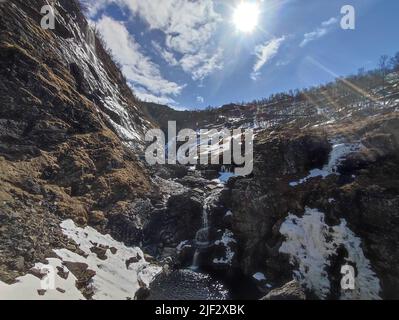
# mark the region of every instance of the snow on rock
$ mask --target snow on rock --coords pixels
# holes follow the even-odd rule
[[[75,286],[76,279],[62,263],[61,259],[50,258],[52,259],[47,259],[48,264],[37,263],[31,270],[35,270],[44,275],[42,279],[32,274],[25,275],[16,279],[17,282],[11,285],[8,285],[0,281],[0,300],[81,300],[85,299],[81,292]],[[57,271],[57,268],[61,268],[65,274],[69,274],[67,278],[61,277]]]
[[[232,244],[236,243],[236,241],[232,232],[231,231],[226,229],[223,235],[221,240],[219,240],[215,241],[215,245],[221,245],[225,246],[226,254],[225,258],[217,258],[213,259],[213,263],[216,264],[224,264],[231,265],[235,254],[231,246]]]
[[[181,242],[180,242],[178,246],[177,245],[176,249],[179,254],[183,249],[187,247],[191,247],[191,246],[188,240],[186,240]]]
[[[231,212],[230,210],[226,212],[225,217],[233,216],[232,210]]]
[[[85,80],[88,84],[90,93],[96,93],[104,108],[110,111],[103,114],[118,135],[125,144],[134,149],[142,149],[144,141],[144,134],[151,126],[148,120],[142,119],[142,124],[138,124],[131,112],[138,111],[137,106],[127,104],[119,87],[109,76],[103,63],[97,56],[96,49],[96,39],[92,26],[87,26],[86,30],[82,30],[77,23],[72,18],[66,26],[76,37],[67,39],[59,38],[59,42],[61,43],[60,56],[64,58],[66,63],[70,64],[76,63],[83,72]],[[115,122],[115,118],[118,118],[119,123]],[[116,115],[117,117],[112,117],[108,114]]]
[[[297,186],[306,182],[312,178],[319,177],[325,178],[333,174],[339,175],[338,170],[339,166],[348,154],[358,151],[363,147],[360,143],[352,143],[354,144],[346,143],[337,143],[339,144],[334,144],[330,155],[328,163],[321,169],[315,169],[311,170],[308,176],[298,181],[290,182],[289,186],[293,187]]]
[[[260,281],[265,281],[266,279],[265,275],[263,273],[259,272],[256,273],[252,275],[254,276],[252,276],[255,280]]]
[[[94,291],[93,299],[125,299],[129,297],[133,298],[135,293],[139,288],[139,280],[148,286],[157,274],[161,272],[161,267],[151,265],[143,259],[144,255],[140,248],[136,248],[127,247],[123,244],[115,240],[109,235],[102,235],[94,229],[90,227],[82,228],[77,227],[72,220],[66,220],[61,224],[64,234],[77,243],[82,251],[87,255],[87,259],[66,249],[55,250],[56,254],[65,261],[80,262],[88,264],[89,268],[97,273],[92,280],[92,284]],[[94,244],[117,249],[114,255],[109,248],[106,252],[107,260],[101,260],[90,250]],[[132,263],[127,267],[127,260],[141,256],[138,262]]]
[[[103,300],[101,299],[123,300],[134,297],[136,292],[140,287],[139,282],[148,286],[157,274],[161,272],[161,267],[152,265],[145,261],[143,253],[140,248],[130,248],[115,240],[109,235],[102,235],[91,227],[81,228],[76,226],[72,220],[65,220],[61,225],[64,234],[78,244],[80,249],[84,252],[84,257],[66,249],[53,250],[59,258],[47,259],[48,265],[37,263],[32,270],[33,274],[45,275],[42,279],[31,274],[18,278],[15,284],[10,285],[0,282],[0,299],[22,299],[37,300],[41,299],[52,300],[72,300],[85,299],[81,292],[77,289],[75,283],[77,279],[64,264],[64,262],[88,264],[88,269],[96,272],[89,285],[94,292],[93,299]],[[107,249],[105,253],[106,259],[100,259],[90,248],[101,246]],[[42,271],[48,271],[46,276]]]
[[[341,299],[379,299],[380,285],[379,281],[374,272],[372,271],[369,260],[365,257],[361,245],[361,241],[348,227],[345,220],[342,219],[340,225],[332,227],[328,226],[325,222],[325,214],[315,209],[306,208],[306,212],[302,218],[290,214],[281,226],[280,233],[286,237],[286,241],[282,245],[279,250],[282,253],[288,254],[291,258],[292,265],[298,265],[298,269],[294,271],[294,277],[303,285],[314,292],[319,298],[323,299],[328,298],[330,291],[330,283],[327,271],[328,266],[330,266],[330,260],[336,253],[337,249],[342,245],[348,253],[347,262],[355,264],[358,271],[355,281],[356,290],[341,292]]]

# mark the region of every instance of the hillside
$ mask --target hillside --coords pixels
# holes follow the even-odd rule
[[[16,277],[24,274],[37,263],[53,256],[54,248],[66,248],[76,253],[79,248],[63,235],[60,222],[66,219],[73,219],[79,226],[94,225],[101,230],[113,230],[110,217],[114,209],[151,198],[158,188],[152,183],[145,165],[138,157],[144,146],[144,132],[154,126],[143,113],[120,72],[104,49],[87,23],[76,1],[60,1],[55,4],[59,14],[55,31],[40,29],[40,9],[47,1],[29,1],[22,0],[0,5],[0,91],[1,95],[0,124],[0,207],[1,234],[0,239],[0,280],[10,284]],[[119,229],[116,237],[123,240]],[[118,216],[113,220],[118,223]]]
[[[48,0],[14,0],[0,6],[0,299],[151,299],[155,300],[294,299],[399,299],[399,164],[399,73],[397,68],[364,72],[313,88],[277,94],[265,99],[194,111],[180,111],[136,98],[100,36],[88,23],[77,0],[50,1],[58,13],[54,31],[40,28],[40,9]],[[253,173],[237,177],[233,172],[237,165],[148,165],[145,161],[145,134],[152,128],[167,130],[168,121],[177,121],[178,129],[254,129]],[[354,268],[355,289],[346,290],[341,285],[343,266]]]

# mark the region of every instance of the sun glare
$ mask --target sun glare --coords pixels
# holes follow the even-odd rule
[[[260,12],[258,4],[253,2],[241,2],[235,9],[233,17],[233,21],[236,27],[239,31],[249,33],[255,30],[256,26],[258,25],[259,17]]]

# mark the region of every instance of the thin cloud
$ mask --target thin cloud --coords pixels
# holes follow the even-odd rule
[[[197,102],[202,104],[202,102],[203,104],[205,100],[204,99],[202,96],[197,96],[196,101],[197,99]]]
[[[321,26],[319,27],[315,30],[311,32],[305,34],[304,37],[303,41],[300,43],[300,47],[304,47],[309,43],[316,40],[321,38],[328,34],[333,28],[334,26],[338,21],[338,19],[334,17],[331,18],[321,23]]]
[[[162,105],[166,105],[173,106],[177,104],[177,102],[169,96],[165,95],[159,96],[160,95],[155,95],[151,93],[144,88],[135,86],[134,85],[130,85],[136,96],[141,100],[146,102],[150,102],[157,103]]]
[[[218,49],[215,54],[211,55],[202,50],[196,54],[185,54],[179,62],[182,68],[186,73],[190,73],[194,81],[198,80],[202,81],[204,79],[216,70],[220,70],[223,69],[223,59],[222,61],[223,53],[223,49]]]
[[[149,97],[151,95],[161,97],[172,100],[171,96],[175,96],[180,95],[182,90],[185,86],[166,79],[162,76],[158,65],[153,62],[143,53],[143,49],[135,40],[133,36],[129,33],[124,24],[107,16],[102,16],[97,23],[97,27],[116,59],[122,66],[122,71],[133,87],[139,86],[145,89],[140,92],[136,92],[137,95],[145,94]],[[118,36],[114,37],[116,33]]]
[[[222,17],[214,9],[214,2],[211,0],[191,1],[183,0],[153,0],[149,1],[139,0],[85,0],[90,15],[94,16],[112,3],[116,4],[120,7],[129,10],[132,16],[137,16],[147,23],[149,30],[158,30],[164,33],[165,37],[165,43],[158,43],[157,52],[169,65],[181,65],[184,72],[189,73],[193,80],[202,80],[223,67],[222,59],[223,53],[218,47],[211,43],[216,30],[222,21]],[[176,59],[176,52],[180,59]]]
[[[178,62],[173,53],[163,48],[158,42],[154,41],[152,41],[152,44],[155,49],[159,55],[163,58],[165,62],[171,66],[175,66],[178,65]]]
[[[273,38],[272,40],[268,41],[264,44],[256,46],[255,50],[255,54],[257,59],[252,71],[251,76],[252,79],[255,80],[259,77],[260,71],[263,67],[267,63],[276,56],[281,46],[287,37],[283,36],[279,38]]]

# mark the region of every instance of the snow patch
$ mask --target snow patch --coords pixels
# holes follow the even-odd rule
[[[264,281],[266,280],[266,276],[262,273],[260,272],[256,272],[258,273],[253,274],[253,276],[252,276],[255,280],[260,281]]]
[[[292,187],[294,187],[304,183],[313,178],[318,177],[322,177],[323,179],[333,174],[339,175],[338,170],[339,166],[348,154],[358,151],[362,148],[362,145],[358,143],[354,144],[344,143],[339,144],[334,144],[330,155],[328,163],[321,169],[315,169],[311,170],[307,177],[303,178],[298,181],[291,182],[288,184]]]
[[[226,229],[223,235],[221,240],[219,240],[215,241],[215,245],[222,245],[225,247],[226,253],[226,257],[224,258],[215,258],[213,261],[214,264],[224,264],[231,265],[235,254],[231,247],[231,244],[236,243],[236,241],[232,232],[231,231]]]
[[[140,288],[139,281],[142,281],[147,287],[157,274],[161,272],[161,267],[151,265],[143,258],[144,254],[140,248],[136,247],[127,247],[122,243],[115,240],[109,235],[102,235],[94,229],[90,227],[82,228],[76,226],[72,220],[66,220],[61,225],[64,234],[77,243],[82,251],[87,255],[87,259],[66,249],[55,250],[56,254],[64,261],[81,262],[88,264],[89,268],[97,273],[92,280],[92,285],[95,293],[93,299],[125,299],[129,297],[134,297],[135,292]],[[109,248],[106,253],[107,259],[102,261],[90,250],[94,244],[101,245],[117,249],[116,254],[113,255]],[[126,261],[137,256],[141,257],[140,261],[130,264],[127,269]]]
[[[30,274],[18,278],[16,284],[8,285],[0,281],[0,299],[57,300],[76,300],[85,298],[75,285],[77,279],[63,264],[64,262],[81,263],[88,264],[88,269],[97,272],[92,279],[90,285],[94,292],[93,299],[101,299],[124,300],[128,298],[134,298],[135,293],[140,288],[139,281],[148,286],[157,274],[161,272],[161,267],[152,265],[145,261],[143,251],[138,247],[130,248],[115,240],[109,235],[102,235],[91,227],[81,228],[76,226],[72,220],[66,220],[60,224],[64,234],[78,244],[85,257],[66,249],[53,250],[59,258],[47,259],[48,265],[37,263],[32,270],[42,271],[47,269],[55,270],[42,279]],[[109,248],[106,252],[107,260],[101,260],[89,249],[100,245]],[[48,287],[44,294],[40,295],[38,290],[46,289],[41,285],[54,282],[54,286]],[[138,256],[142,257],[138,262],[126,263],[130,258],[137,258]],[[65,279],[58,274],[59,270],[68,275]],[[54,275],[50,280],[45,278]]]
[[[341,292],[341,299],[379,299],[380,285],[379,281],[375,274],[371,269],[370,262],[364,255],[361,245],[361,241],[348,227],[346,221],[342,219],[340,225],[332,227],[328,226],[325,222],[325,214],[315,209],[306,208],[306,212],[302,218],[290,214],[281,226],[280,233],[286,237],[286,241],[282,245],[279,250],[282,253],[289,254],[292,265],[298,265],[298,269],[294,271],[294,276],[298,281],[309,289],[314,291],[317,296],[322,299],[328,298],[330,291],[330,284],[327,269],[330,265],[330,259],[337,254],[337,250],[341,245],[347,250],[348,254],[347,262],[355,264],[358,271],[356,279],[356,289],[352,291]]]
[[[47,260],[49,264],[36,263],[32,270],[44,271],[47,270],[51,271],[41,279],[31,274],[20,277],[16,279],[17,282],[11,285],[6,284],[0,281],[0,300],[84,300],[85,298],[75,285],[77,279],[62,263],[60,259],[51,258]],[[65,279],[58,274],[57,268],[61,268],[65,274],[69,276]],[[45,290],[50,288],[46,284],[50,284],[52,281],[54,285],[50,290]],[[39,290],[44,290],[42,295],[39,294]],[[54,275],[54,280],[49,278]]]

